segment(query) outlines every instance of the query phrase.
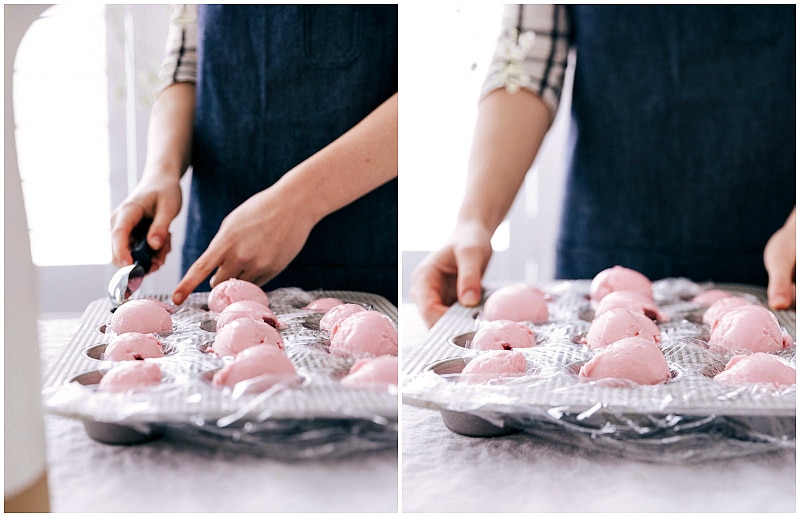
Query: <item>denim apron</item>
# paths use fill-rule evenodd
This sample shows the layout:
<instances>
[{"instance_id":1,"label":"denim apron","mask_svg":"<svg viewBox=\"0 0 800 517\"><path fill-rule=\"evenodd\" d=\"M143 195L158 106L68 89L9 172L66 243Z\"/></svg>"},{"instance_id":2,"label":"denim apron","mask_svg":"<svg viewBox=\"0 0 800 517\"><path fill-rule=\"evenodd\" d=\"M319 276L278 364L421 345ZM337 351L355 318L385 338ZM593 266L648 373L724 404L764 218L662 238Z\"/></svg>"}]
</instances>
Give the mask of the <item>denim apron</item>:
<instances>
[{"instance_id":1,"label":"denim apron","mask_svg":"<svg viewBox=\"0 0 800 517\"><path fill-rule=\"evenodd\" d=\"M736 282L767 285L762 256L764 247L771 234L783 224L795 203L795 6L569 6L576 57L570 138L571 154L557 255L558 278L591 278L602 269L618 264L639 270L651 278L684 277L697 281Z\"/></svg>"},{"instance_id":2,"label":"denim apron","mask_svg":"<svg viewBox=\"0 0 800 517\"><path fill-rule=\"evenodd\" d=\"M184 272L204 252L225 216L252 195L270 186L286 172L342 135L397 91L397 5L367 6L201 5L198 23L198 65L192 165L193 174L183 255ZM267 290L288 286L306 289L351 290L380 294L397 303L397 183L395 179L322 220L312 231L302 251L285 271L263 287ZM207 279L197 290L209 290Z\"/></svg>"}]
</instances>

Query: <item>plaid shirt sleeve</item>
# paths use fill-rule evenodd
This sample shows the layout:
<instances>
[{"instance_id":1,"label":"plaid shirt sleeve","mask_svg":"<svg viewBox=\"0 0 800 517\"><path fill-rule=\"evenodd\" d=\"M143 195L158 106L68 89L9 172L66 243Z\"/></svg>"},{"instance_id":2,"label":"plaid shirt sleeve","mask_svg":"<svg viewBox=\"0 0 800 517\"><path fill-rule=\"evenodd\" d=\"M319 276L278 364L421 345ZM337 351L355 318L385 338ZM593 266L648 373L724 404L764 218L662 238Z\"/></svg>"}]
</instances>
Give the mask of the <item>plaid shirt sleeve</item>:
<instances>
[{"instance_id":1,"label":"plaid shirt sleeve","mask_svg":"<svg viewBox=\"0 0 800 517\"><path fill-rule=\"evenodd\" d=\"M501 33L481 92L481 98L496 89L503 88L512 93L522 88L530 91L541 98L549 108L552 120L555 116L562 90L570 43L569 38L570 27L566 8L561 5L506 5L503 12Z\"/></svg>"},{"instance_id":2,"label":"plaid shirt sleeve","mask_svg":"<svg viewBox=\"0 0 800 517\"><path fill-rule=\"evenodd\" d=\"M194 83L196 79L197 51L197 5L183 4L175 4L170 6L170 23L164 57L159 71L156 95L175 82L189 82Z\"/></svg>"}]
</instances>

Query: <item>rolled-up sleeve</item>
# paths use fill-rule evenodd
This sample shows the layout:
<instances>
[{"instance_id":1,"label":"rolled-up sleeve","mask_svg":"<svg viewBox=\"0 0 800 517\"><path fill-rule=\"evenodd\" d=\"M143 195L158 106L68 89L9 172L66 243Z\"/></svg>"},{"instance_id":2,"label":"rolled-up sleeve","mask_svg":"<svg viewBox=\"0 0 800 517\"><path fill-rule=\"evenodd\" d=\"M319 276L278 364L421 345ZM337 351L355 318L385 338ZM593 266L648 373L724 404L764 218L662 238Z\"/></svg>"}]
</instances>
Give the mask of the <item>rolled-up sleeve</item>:
<instances>
[{"instance_id":1,"label":"rolled-up sleeve","mask_svg":"<svg viewBox=\"0 0 800 517\"><path fill-rule=\"evenodd\" d=\"M170 6L170 23L164 56L159 72L156 96L168 86L177 82L196 82L197 52L197 5L183 4L175 4Z\"/></svg>"},{"instance_id":2,"label":"rolled-up sleeve","mask_svg":"<svg viewBox=\"0 0 800 517\"><path fill-rule=\"evenodd\" d=\"M555 117L562 90L569 49L569 21L565 6L561 5L505 5L503 12L500 36L497 41L494 55L481 91L481 98L496 89L503 88L510 92L515 92L522 88L530 91L541 98L550 110L551 120Z\"/></svg>"}]
</instances>

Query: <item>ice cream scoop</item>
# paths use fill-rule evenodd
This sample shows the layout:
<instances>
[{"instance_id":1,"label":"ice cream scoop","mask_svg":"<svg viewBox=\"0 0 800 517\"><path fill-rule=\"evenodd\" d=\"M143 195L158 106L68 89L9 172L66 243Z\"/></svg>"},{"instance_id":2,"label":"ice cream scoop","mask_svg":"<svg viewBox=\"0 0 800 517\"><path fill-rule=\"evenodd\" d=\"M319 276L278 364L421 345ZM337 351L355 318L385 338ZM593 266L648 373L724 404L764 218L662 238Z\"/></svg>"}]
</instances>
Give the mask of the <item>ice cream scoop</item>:
<instances>
[{"instance_id":1,"label":"ice cream scoop","mask_svg":"<svg viewBox=\"0 0 800 517\"><path fill-rule=\"evenodd\" d=\"M762 352L774 352L779 351L793 344L792 338L787 335L783 335L777 318L767 309L759 305L752 304L734 308L721 315L712 329L709 339L709 346L713 349L734 353L743 351Z\"/></svg>"},{"instance_id":2,"label":"ice cream scoop","mask_svg":"<svg viewBox=\"0 0 800 517\"><path fill-rule=\"evenodd\" d=\"M287 327L279 319L270 308L259 302L248 300L244 300L231 303L222 310L219 317L216 322L216 331L220 330L230 322L240 318L246 318L264 322L278 329Z\"/></svg>"},{"instance_id":3,"label":"ice cream scoop","mask_svg":"<svg viewBox=\"0 0 800 517\"><path fill-rule=\"evenodd\" d=\"M98 391L120 393L136 390L160 384L162 380L162 374L161 370L157 364L145 361L127 361L118 364L103 375L98 385Z\"/></svg>"},{"instance_id":4,"label":"ice cream scoop","mask_svg":"<svg viewBox=\"0 0 800 517\"><path fill-rule=\"evenodd\" d=\"M343 301L337 298L331 297L322 297L314 300L308 304L304 308L307 310L322 312L326 312L333 307L340 305L344 303Z\"/></svg>"},{"instance_id":5,"label":"ice cream scoop","mask_svg":"<svg viewBox=\"0 0 800 517\"><path fill-rule=\"evenodd\" d=\"M108 293L114 310L130 299L131 295L139 288L145 275L150 271L152 264L152 258L156 253L147 244L146 238L152 219L143 218L131 232L131 238L133 242L131 253L133 261L130 265L120 268L111 278L108 287Z\"/></svg>"},{"instance_id":6,"label":"ice cream scoop","mask_svg":"<svg viewBox=\"0 0 800 517\"><path fill-rule=\"evenodd\" d=\"M337 322L349 316L366 310L364 307L358 304L347 303L332 307L327 311L321 319L319 324L320 330L330 332Z\"/></svg>"},{"instance_id":7,"label":"ice cream scoop","mask_svg":"<svg viewBox=\"0 0 800 517\"><path fill-rule=\"evenodd\" d=\"M611 344L597 352L595 356L580 368L579 378L584 381L604 379L612 386L624 386L627 380L640 385L653 385L663 383L670 379L671 375L669 367L663 354L659 348L647 339L639 337L627 337Z\"/></svg>"},{"instance_id":8,"label":"ice cream scoop","mask_svg":"<svg viewBox=\"0 0 800 517\"><path fill-rule=\"evenodd\" d=\"M534 332L526 323L507 320L494 320L483 325L474 335L469 346L471 348L479 350L509 350L515 348L528 348L536 345L536 336Z\"/></svg>"},{"instance_id":9,"label":"ice cream scoop","mask_svg":"<svg viewBox=\"0 0 800 517\"><path fill-rule=\"evenodd\" d=\"M724 297L712 303L703 313L702 321L706 325L713 328L721 315L737 307L739 307L752 304L752 302L744 297L736 296L727 296L729 297Z\"/></svg>"},{"instance_id":10,"label":"ice cream scoop","mask_svg":"<svg viewBox=\"0 0 800 517\"><path fill-rule=\"evenodd\" d=\"M110 341L103 354L103 360L116 361L139 360L150 358L159 358L164 356L163 346L161 341L152 334L147 334L136 332L129 332L117 336Z\"/></svg>"},{"instance_id":11,"label":"ice cream scoop","mask_svg":"<svg viewBox=\"0 0 800 517\"><path fill-rule=\"evenodd\" d=\"M549 319L549 313L544 292L536 287L522 283L499 288L488 296L483 307L483 318L490 321L495 320L508 320L520 322L544 323Z\"/></svg>"},{"instance_id":12,"label":"ice cream scoop","mask_svg":"<svg viewBox=\"0 0 800 517\"><path fill-rule=\"evenodd\" d=\"M730 292L720 289L709 289L699 293L692 298L692 303L705 307L710 307L715 302L723 298L734 296Z\"/></svg>"},{"instance_id":13,"label":"ice cream scoop","mask_svg":"<svg viewBox=\"0 0 800 517\"><path fill-rule=\"evenodd\" d=\"M466 364L459 377L459 382L485 384L497 379L511 377L517 377L523 375L527 372L527 361L525 357L521 352L514 350L489 350L481 353Z\"/></svg>"},{"instance_id":14,"label":"ice cream scoop","mask_svg":"<svg viewBox=\"0 0 800 517\"><path fill-rule=\"evenodd\" d=\"M249 300L258 302L268 307L269 303L268 295L257 285L251 282L246 281L234 278L230 278L216 285L209 294L208 301L208 306L211 311L220 313L224 308L233 303L239 301Z\"/></svg>"},{"instance_id":15,"label":"ice cream scoop","mask_svg":"<svg viewBox=\"0 0 800 517\"><path fill-rule=\"evenodd\" d=\"M652 282L641 272L618 265L612 267L599 272L592 280L590 286L590 295L591 299L597 302L601 300L608 294L615 291L634 291L639 293L650 299L653 298Z\"/></svg>"},{"instance_id":16,"label":"ice cream scoop","mask_svg":"<svg viewBox=\"0 0 800 517\"><path fill-rule=\"evenodd\" d=\"M118 335L130 332L149 333L167 333L173 330L172 316L163 303L153 299L143 298L131 300L123 304L113 313L109 327L111 331Z\"/></svg>"},{"instance_id":17,"label":"ice cream scoop","mask_svg":"<svg viewBox=\"0 0 800 517\"><path fill-rule=\"evenodd\" d=\"M231 387L240 382L252 379L257 379L253 384L252 389L265 390L280 382L291 382L299 379L295 367L283 351L277 347L266 345L256 345L243 350L235 357L234 361L224 366L213 375L212 384L218 387L226 386Z\"/></svg>"},{"instance_id":18,"label":"ice cream scoop","mask_svg":"<svg viewBox=\"0 0 800 517\"><path fill-rule=\"evenodd\" d=\"M399 366L398 357L393 355L385 355L377 357L360 359L353 364L348 373L341 381L342 384L350 386L364 386L381 387L398 384L398 372Z\"/></svg>"},{"instance_id":19,"label":"ice cream scoop","mask_svg":"<svg viewBox=\"0 0 800 517\"><path fill-rule=\"evenodd\" d=\"M584 341L589 348L596 349L605 347L621 339L628 337L637 337L644 338L653 343L659 343L661 339L661 332L657 325L649 318L642 313L623 308L616 308L607 311L594 319L591 323Z\"/></svg>"},{"instance_id":20,"label":"ice cream scoop","mask_svg":"<svg viewBox=\"0 0 800 517\"><path fill-rule=\"evenodd\" d=\"M613 291L604 296L601 301L597 303L594 315L596 317L614 308L625 308L635 312L641 313L653 320L661 322L669 321L669 317L661 311L651 298L649 298L640 292L632 291Z\"/></svg>"},{"instance_id":21,"label":"ice cream scoop","mask_svg":"<svg viewBox=\"0 0 800 517\"><path fill-rule=\"evenodd\" d=\"M245 318L241 318L232 321L218 331L211 350L220 357L229 356L235 356L247 348L259 345L269 345L281 349L284 345L281 335L274 327L263 322Z\"/></svg>"},{"instance_id":22,"label":"ice cream scoop","mask_svg":"<svg viewBox=\"0 0 800 517\"><path fill-rule=\"evenodd\" d=\"M713 380L717 382L739 385L758 384L771 384L776 387L791 386L796 384L796 369L780 357L762 352L758 352L748 355L736 355L729 360L724 370L715 376Z\"/></svg>"},{"instance_id":23,"label":"ice cream scoop","mask_svg":"<svg viewBox=\"0 0 800 517\"><path fill-rule=\"evenodd\" d=\"M391 318L380 312L373 310L365 310L349 316L337 322L331 330L330 349L357 354L369 354L374 356L389 355L398 355L398 332Z\"/></svg>"}]
</instances>

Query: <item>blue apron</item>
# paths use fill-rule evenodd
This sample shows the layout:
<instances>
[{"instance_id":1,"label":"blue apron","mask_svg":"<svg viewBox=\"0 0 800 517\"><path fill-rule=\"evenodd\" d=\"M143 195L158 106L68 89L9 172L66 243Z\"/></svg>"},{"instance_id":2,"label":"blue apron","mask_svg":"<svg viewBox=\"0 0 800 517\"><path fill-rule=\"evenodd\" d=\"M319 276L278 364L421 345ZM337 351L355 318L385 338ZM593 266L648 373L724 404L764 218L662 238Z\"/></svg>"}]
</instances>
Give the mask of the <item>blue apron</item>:
<instances>
[{"instance_id":1,"label":"blue apron","mask_svg":"<svg viewBox=\"0 0 800 517\"><path fill-rule=\"evenodd\" d=\"M602 269L619 264L639 270L651 278L686 277L696 281L737 282L766 285L767 277L762 257L764 247L771 234L783 224L795 203L795 6L613 6L569 6L576 57L570 138L572 149L557 254L558 278L591 278Z\"/></svg>"},{"instance_id":2,"label":"blue apron","mask_svg":"<svg viewBox=\"0 0 800 517\"><path fill-rule=\"evenodd\" d=\"M192 165L193 171L183 262L184 272L204 252L225 216L252 195L270 186L286 172L343 134L397 91L397 5L367 6L201 5L198 23L198 68ZM322 220L312 231L302 251L285 271L263 287L268 290L280 287L364 291L382 295L397 303L397 183L396 179ZM207 279L197 290L209 290Z\"/></svg>"}]
</instances>

